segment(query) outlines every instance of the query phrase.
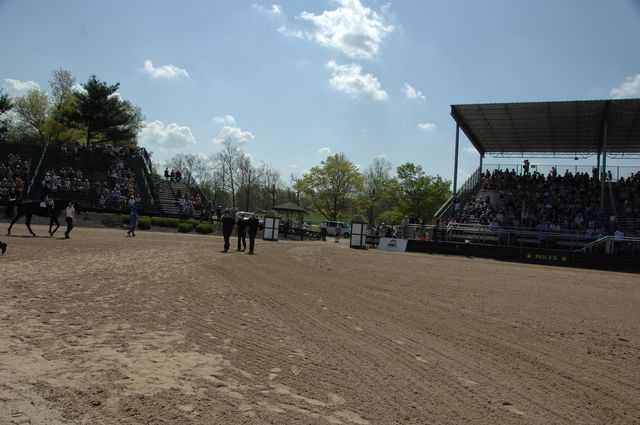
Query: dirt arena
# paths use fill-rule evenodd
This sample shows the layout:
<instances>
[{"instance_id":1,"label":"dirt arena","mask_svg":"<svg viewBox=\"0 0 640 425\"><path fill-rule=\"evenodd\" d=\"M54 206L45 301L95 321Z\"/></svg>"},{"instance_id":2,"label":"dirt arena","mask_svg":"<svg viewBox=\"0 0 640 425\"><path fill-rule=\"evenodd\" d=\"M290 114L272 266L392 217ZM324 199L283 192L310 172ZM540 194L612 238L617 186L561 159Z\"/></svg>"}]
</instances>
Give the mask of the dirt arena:
<instances>
[{"instance_id":1,"label":"dirt arena","mask_svg":"<svg viewBox=\"0 0 640 425\"><path fill-rule=\"evenodd\" d=\"M30 236L22 223L14 228L7 253L0 257L0 424L383 424L640 424L640 275L528 265L460 257L350 250L345 242L258 242L256 257L238 253L223 254L221 237L139 231L134 239L121 230L76 227L70 240ZM37 233L46 234L44 226L33 226Z\"/></svg>"}]
</instances>

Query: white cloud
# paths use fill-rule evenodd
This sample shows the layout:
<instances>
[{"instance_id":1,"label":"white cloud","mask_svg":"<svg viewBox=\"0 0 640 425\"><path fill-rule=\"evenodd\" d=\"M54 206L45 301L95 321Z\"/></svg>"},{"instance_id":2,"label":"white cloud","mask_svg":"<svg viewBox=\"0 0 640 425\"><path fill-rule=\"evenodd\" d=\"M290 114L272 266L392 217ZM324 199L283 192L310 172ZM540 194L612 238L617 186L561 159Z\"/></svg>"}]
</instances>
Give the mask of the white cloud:
<instances>
[{"instance_id":1,"label":"white cloud","mask_svg":"<svg viewBox=\"0 0 640 425\"><path fill-rule=\"evenodd\" d=\"M436 125L433 123L419 123L418 126L418 128L426 132L432 132L436 129Z\"/></svg>"},{"instance_id":2,"label":"white cloud","mask_svg":"<svg viewBox=\"0 0 640 425\"><path fill-rule=\"evenodd\" d=\"M352 58L369 60L377 56L381 44L385 37L393 32L393 26L385 24L383 18L374 11L362 5L361 0L337 0L339 7L334 10L327 10L318 16L306 11L301 13L298 18L313 23L316 28L312 35L316 42L323 46L335 49Z\"/></svg>"},{"instance_id":3,"label":"white cloud","mask_svg":"<svg viewBox=\"0 0 640 425\"><path fill-rule=\"evenodd\" d=\"M611 89L610 95L616 99L640 97L640 74L638 74L633 77L629 77L618 87Z\"/></svg>"},{"instance_id":4,"label":"white cloud","mask_svg":"<svg viewBox=\"0 0 640 425\"><path fill-rule=\"evenodd\" d=\"M290 164L290 168L295 169L299 168L298 167L298 165L296 164Z\"/></svg>"},{"instance_id":5,"label":"white cloud","mask_svg":"<svg viewBox=\"0 0 640 425\"><path fill-rule=\"evenodd\" d=\"M388 158L387 154L379 154L377 157L377 158L382 160L383 159L388 159Z\"/></svg>"},{"instance_id":6,"label":"white cloud","mask_svg":"<svg viewBox=\"0 0 640 425\"><path fill-rule=\"evenodd\" d=\"M471 175L471 173L459 167L458 172L458 189L466 182Z\"/></svg>"},{"instance_id":7,"label":"white cloud","mask_svg":"<svg viewBox=\"0 0 640 425\"><path fill-rule=\"evenodd\" d=\"M11 97L17 97L25 95L29 91L33 89L39 89L39 84L34 81L24 81L13 79L5 79L2 87L6 90L7 94Z\"/></svg>"},{"instance_id":8,"label":"white cloud","mask_svg":"<svg viewBox=\"0 0 640 425\"><path fill-rule=\"evenodd\" d=\"M254 140L255 138L253 134L247 131L244 131L240 128L236 126L225 125L220 131L217 137L213 138L213 143L217 144L221 144L228 140L233 143L240 144L248 142Z\"/></svg>"},{"instance_id":9,"label":"white cloud","mask_svg":"<svg viewBox=\"0 0 640 425\"><path fill-rule=\"evenodd\" d=\"M174 123L165 126L163 122L156 120L145 125L138 135L140 144L157 146L162 150L176 150L190 147L195 145L196 141L189 127L185 126L180 126Z\"/></svg>"},{"instance_id":10,"label":"white cloud","mask_svg":"<svg viewBox=\"0 0 640 425\"><path fill-rule=\"evenodd\" d=\"M388 99L388 95L382 88L378 80L371 74L362 75L362 68L359 64L339 65L332 59L326 66L332 72L332 76L329 81L332 87L337 90L345 93L354 98L358 98L362 96L367 96L378 101L383 101Z\"/></svg>"},{"instance_id":11,"label":"white cloud","mask_svg":"<svg viewBox=\"0 0 640 425\"><path fill-rule=\"evenodd\" d=\"M87 91L82 85L82 84L75 82L72 87L72 91L81 93L86 94L87 92Z\"/></svg>"},{"instance_id":12,"label":"white cloud","mask_svg":"<svg viewBox=\"0 0 640 425\"><path fill-rule=\"evenodd\" d=\"M278 32L279 32L284 35L287 36L300 39L306 39L311 40L313 37L313 35L307 32L302 31L300 30L296 30L288 28L284 25L283 25L278 28Z\"/></svg>"},{"instance_id":13,"label":"white cloud","mask_svg":"<svg viewBox=\"0 0 640 425\"><path fill-rule=\"evenodd\" d=\"M323 154L327 156L331 154L331 149L328 147L323 147L319 149L318 152L319 153Z\"/></svg>"},{"instance_id":14,"label":"white cloud","mask_svg":"<svg viewBox=\"0 0 640 425\"><path fill-rule=\"evenodd\" d=\"M180 79L183 77L190 78L188 72L184 69L179 68L171 64L165 65L158 67L154 67L152 61L148 59L144 61L144 66L143 71L147 74L152 78L157 79Z\"/></svg>"},{"instance_id":15,"label":"white cloud","mask_svg":"<svg viewBox=\"0 0 640 425\"><path fill-rule=\"evenodd\" d=\"M408 83L405 82L403 86L402 91L408 99L413 100L423 100L426 98L425 97L421 91L416 89Z\"/></svg>"},{"instance_id":16,"label":"white cloud","mask_svg":"<svg viewBox=\"0 0 640 425\"><path fill-rule=\"evenodd\" d=\"M214 119L215 123L220 124L235 126L237 126L237 124L235 118L231 115L226 114L228 115L218 116L214 117Z\"/></svg>"},{"instance_id":17,"label":"white cloud","mask_svg":"<svg viewBox=\"0 0 640 425\"><path fill-rule=\"evenodd\" d=\"M470 147L466 147L462 150L466 153L473 154L477 154L478 152L475 147L469 146Z\"/></svg>"},{"instance_id":18,"label":"white cloud","mask_svg":"<svg viewBox=\"0 0 640 425\"><path fill-rule=\"evenodd\" d=\"M283 10L281 6L276 4L271 5L271 7L269 8L257 4L253 4L252 7L255 10L260 13L271 15L281 15L283 14Z\"/></svg>"}]
</instances>

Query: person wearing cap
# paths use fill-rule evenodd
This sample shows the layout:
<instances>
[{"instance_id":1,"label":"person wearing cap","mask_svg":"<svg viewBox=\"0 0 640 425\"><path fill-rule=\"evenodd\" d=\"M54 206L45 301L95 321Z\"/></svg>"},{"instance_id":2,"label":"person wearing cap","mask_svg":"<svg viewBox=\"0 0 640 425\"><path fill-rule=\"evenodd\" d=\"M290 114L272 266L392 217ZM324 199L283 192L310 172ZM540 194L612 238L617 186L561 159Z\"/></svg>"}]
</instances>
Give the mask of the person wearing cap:
<instances>
[{"instance_id":1,"label":"person wearing cap","mask_svg":"<svg viewBox=\"0 0 640 425\"><path fill-rule=\"evenodd\" d=\"M246 221L246 226L248 231L249 241L249 250L248 255L254 255L254 251L256 235L259 228L259 221L257 218L255 213L252 213L251 217Z\"/></svg>"},{"instance_id":2,"label":"person wearing cap","mask_svg":"<svg viewBox=\"0 0 640 425\"><path fill-rule=\"evenodd\" d=\"M246 222L243 213L239 213L238 218L236 230L238 240L237 241L237 252L244 252L246 249Z\"/></svg>"},{"instance_id":3,"label":"person wearing cap","mask_svg":"<svg viewBox=\"0 0 640 425\"><path fill-rule=\"evenodd\" d=\"M223 216L221 220L224 242L224 248L223 252L228 252L230 245L230 238L232 234L235 225L235 221L231 214L230 210L226 209Z\"/></svg>"},{"instance_id":4,"label":"person wearing cap","mask_svg":"<svg viewBox=\"0 0 640 425\"><path fill-rule=\"evenodd\" d=\"M130 224L129 230L127 233L128 236L132 236L135 237L135 229L137 225L138 217L137 211L135 206L131 206L129 218L129 226Z\"/></svg>"}]
</instances>

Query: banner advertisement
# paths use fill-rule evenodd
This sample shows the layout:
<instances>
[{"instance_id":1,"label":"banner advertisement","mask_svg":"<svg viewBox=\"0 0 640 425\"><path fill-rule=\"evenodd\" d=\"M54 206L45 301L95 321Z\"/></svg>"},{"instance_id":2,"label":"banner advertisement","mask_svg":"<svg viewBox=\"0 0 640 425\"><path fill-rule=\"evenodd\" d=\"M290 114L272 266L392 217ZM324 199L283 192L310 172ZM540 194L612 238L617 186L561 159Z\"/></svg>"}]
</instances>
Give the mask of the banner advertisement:
<instances>
[{"instance_id":1,"label":"banner advertisement","mask_svg":"<svg viewBox=\"0 0 640 425\"><path fill-rule=\"evenodd\" d=\"M378 249L390 252L405 252L407 245L407 240L403 239L389 238L383 237L379 239Z\"/></svg>"}]
</instances>

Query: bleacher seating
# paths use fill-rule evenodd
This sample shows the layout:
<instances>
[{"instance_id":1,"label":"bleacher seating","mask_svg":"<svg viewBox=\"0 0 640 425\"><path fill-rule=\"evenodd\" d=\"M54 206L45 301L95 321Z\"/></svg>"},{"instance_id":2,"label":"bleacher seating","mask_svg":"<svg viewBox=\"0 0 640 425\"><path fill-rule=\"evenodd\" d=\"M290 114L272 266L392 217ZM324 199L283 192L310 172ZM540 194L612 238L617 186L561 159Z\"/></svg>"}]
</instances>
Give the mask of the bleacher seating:
<instances>
[{"instance_id":1,"label":"bleacher seating","mask_svg":"<svg viewBox=\"0 0 640 425\"><path fill-rule=\"evenodd\" d=\"M48 181L51 175L60 175L60 182L69 176L72 180L81 174L83 185L82 190L57 190L50 195L57 198L78 200L84 208L109 212L122 212L127 210L127 203L120 200L111 200L107 195L101 202L101 195L110 190L109 173L115 161L120 160L130 179L127 183L127 189L132 188L140 214L164 215L173 217L200 216L200 205L206 202L200 189L196 185L187 186L184 181L152 180L148 158L143 150L95 146L89 149L81 147L37 146L5 144L0 144L0 164L11 154L19 154L22 160L27 160L30 168L28 181L24 182L24 198L39 200L43 193L43 181L49 172ZM180 207L179 202L183 196L189 201L187 207ZM31 190L27 195L27 188L31 184ZM122 193L127 199L129 193ZM4 201L0 195L0 204Z\"/></svg>"},{"instance_id":2,"label":"bleacher seating","mask_svg":"<svg viewBox=\"0 0 640 425\"><path fill-rule=\"evenodd\" d=\"M621 229L628 235L640 235L640 196L640 173L633 174L627 179L622 179L611 184L613 199L611 206L605 202L605 210L600 207L601 186L599 180L589 173L570 173L558 174L554 168L547 176L537 172L519 174L513 169L486 171L482 179L482 188L474 197L458 207L453 219L459 223L487 225L496 228L505 228L516 227L544 231L568 231L580 233L595 237L612 233L617 229ZM609 215L615 215L615 222L609 222ZM609 190L607 184L605 194Z\"/></svg>"}]
</instances>

